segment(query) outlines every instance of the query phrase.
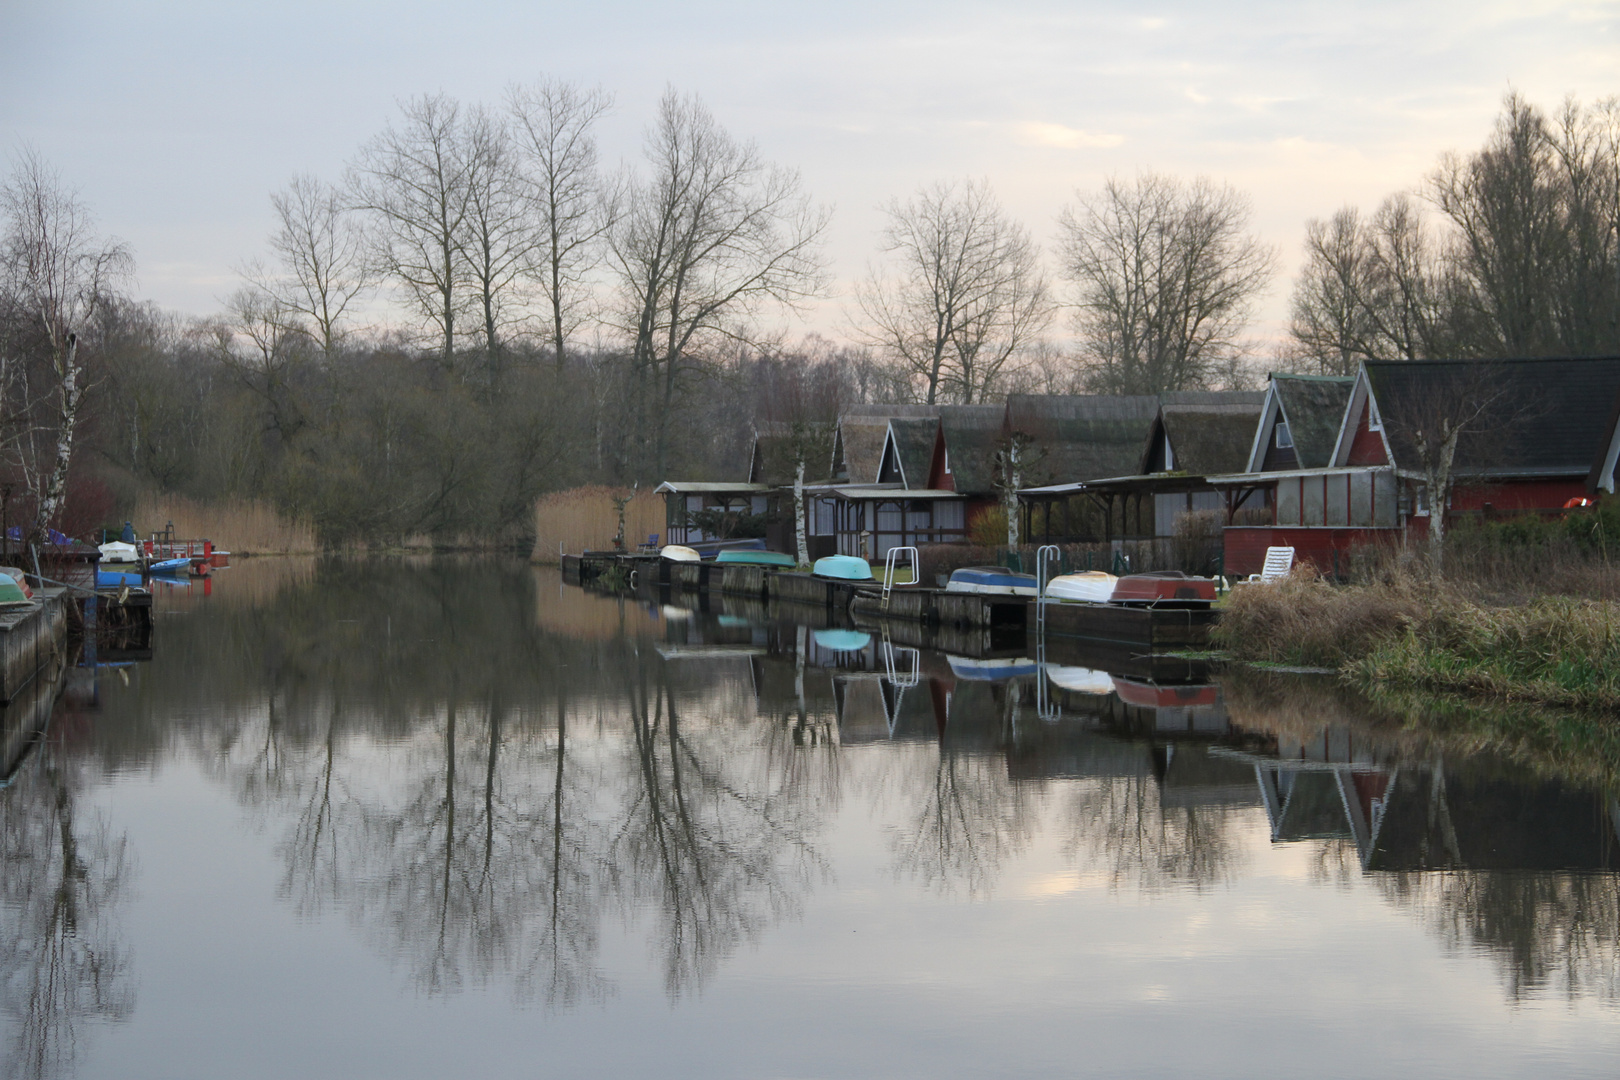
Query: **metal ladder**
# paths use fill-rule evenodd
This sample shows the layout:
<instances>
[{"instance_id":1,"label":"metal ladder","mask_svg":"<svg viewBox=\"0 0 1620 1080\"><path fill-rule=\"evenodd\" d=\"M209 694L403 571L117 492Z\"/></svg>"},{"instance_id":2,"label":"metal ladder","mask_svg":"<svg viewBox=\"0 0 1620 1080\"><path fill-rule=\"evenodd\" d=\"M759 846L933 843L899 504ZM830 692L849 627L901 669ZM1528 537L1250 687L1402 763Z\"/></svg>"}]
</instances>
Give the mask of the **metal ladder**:
<instances>
[{"instance_id":1,"label":"metal ladder","mask_svg":"<svg viewBox=\"0 0 1620 1080\"><path fill-rule=\"evenodd\" d=\"M897 584L904 586L916 585L920 583L920 570L918 549L914 546L899 546L890 548L885 555L882 601L885 610L887 610L893 587ZM896 583L894 577L898 569L898 556L902 553L910 553L911 581Z\"/></svg>"},{"instance_id":2,"label":"metal ladder","mask_svg":"<svg viewBox=\"0 0 1620 1080\"><path fill-rule=\"evenodd\" d=\"M1050 582L1050 567L1055 562L1061 564L1061 551L1057 545L1049 544L1038 548L1036 555L1036 576L1037 580L1036 613L1037 631L1038 635L1044 635L1046 623L1047 588Z\"/></svg>"},{"instance_id":3,"label":"metal ladder","mask_svg":"<svg viewBox=\"0 0 1620 1080\"><path fill-rule=\"evenodd\" d=\"M1037 593L1036 604L1037 644L1037 715L1043 721L1050 722L1061 718L1061 708L1053 702L1048 683L1046 659L1046 608L1048 603L1047 588L1050 582L1050 566L1055 560L1061 565L1061 550L1055 545L1048 544L1038 548L1036 556Z\"/></svg>"}]
</instances>

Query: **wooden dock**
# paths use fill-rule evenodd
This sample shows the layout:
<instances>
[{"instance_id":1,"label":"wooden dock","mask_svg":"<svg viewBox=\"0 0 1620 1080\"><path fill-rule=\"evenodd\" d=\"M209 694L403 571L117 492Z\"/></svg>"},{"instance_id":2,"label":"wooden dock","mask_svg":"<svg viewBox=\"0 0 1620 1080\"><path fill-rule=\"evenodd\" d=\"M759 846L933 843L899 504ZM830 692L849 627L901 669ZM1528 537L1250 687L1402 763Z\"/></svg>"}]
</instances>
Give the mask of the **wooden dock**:
<instances>
[{"instance_id":1,"label":"wooden dock","mask_svg":"<svg viewBox=\"0 0 1620 1080\"><path fill-rule=\"evenodd\" d=\"M61 666L65 659L68 622L64 599L65 590L60 588L37 589L32 605L0 609L0 704L8 703L18 698L41 671Z\"/></svg>"},{"instance_id":2,"label":"wooden dock","mask_svg":"<svg viewBox=\"0 0 1620 1080\"><path fill-rule=\"evenodd\" d=\"M801 571L777 571L745 564L675 563L642 553L588 552L581 556L563 556L564 578L581 583L597 579L611 567L624 569L626 582L643 592L652 583L677 591L741 597L771 605L790 604L802 611L819 609L841 617L846 613L866 621L909 622L964 631L1004 632L1015 629L1033 634L1037 628L1036 603L1024 597L952 592L935 588L907 587L893 589L886 600L877 585L824 579ZM1105 647L1147 652L1206 648L1211 628L1220 618L1216 610L1058 603L1046 604L1045 633L1050 638L1074 638ZM700 610L719 609L712 603L698 606Z\"/></svg>"}]
</instances>

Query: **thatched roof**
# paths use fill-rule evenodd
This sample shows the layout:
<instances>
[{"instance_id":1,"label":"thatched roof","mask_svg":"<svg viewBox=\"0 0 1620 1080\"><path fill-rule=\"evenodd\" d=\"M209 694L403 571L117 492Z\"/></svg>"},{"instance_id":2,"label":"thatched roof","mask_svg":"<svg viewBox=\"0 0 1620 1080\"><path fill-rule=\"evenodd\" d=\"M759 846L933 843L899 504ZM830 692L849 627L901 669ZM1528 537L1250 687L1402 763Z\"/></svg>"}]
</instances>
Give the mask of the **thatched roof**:
<instances>
[{"instance_id":1,"label":"thatched roof","mask_svg":"<svg viewBox=\"0 0 1620 1080\"><path fill-rule=\"evenodd\" d=\"M1023 471L1025 484L1080 481L1133 474L1140 466L1142 448L1159 409L1159 398L1152 395L1009 395L1006 410L1008 430L1028 435L1036 443Z\"/></svg>"},{"instance_id":2,"label":"thatched roof","mask_svg":"<svg viewBox=\"0 0 1620 1080\"><path fill-rule=\"evenodd\" d=\"M890 433L897 453L907 488L927 488L931 464L940 421L935 417L895 418L889 422Z\"/></svg>"},{"instance_id":3,"label":"thatched roof","mask_svg":"<svg viewBox=\"0 0 1620 1080\"><path fill-rule=\"evenodd\" d=\"M939 407L939 419L956 491L966 494L987 494L994 491L995 455L1001 444L1005 411L1001 405L955 405Z\"/></svg>"},{"instance_id":4,"label":"thatched roof","mask_svg":"<svg viewBox=\"0 0 1620 1080\"><path fill-rule=\"evenodd\" d=\"M1486 398L1486 411L1473 425L1474 435L1459 441L1454 468L1469 473L1565 476L1588 473L1607 450L1620 383L1620 358L1600 358L1366 362L1365 370L1397 467L1418 468L1421 460L1412 442L1412 432L1447 412L1472 412L1474 401Z\"/></svg>"},{"instance_id":5,"label":"thatched roof","mask_svg":"<svg viewBox=\"0 0 1620 1080\"><path fill-rule=\"evenodd\" d=\"M795 478L797 451L802 447L807 465L806 480L819 480L832 452L833 430L830 424L803 424L796 431L793 425L781 422L760 422L755 424L755 437L748 478L750 482L781 486L792 484Z\"/></svg>"},{"instance_id":6,"label":"thatched roof","mask_svg":"<svg viewBox=\"0 0 1620 1080\"><path fill-rule=\"evenodd\" d=\"M884 405L856 405L847 407L840 413L835 451L847 471L840 475L839 460L835 459L832 466L833 479L844 479L852 483L873 483L877 480L890 419L937 416L937 407L928 405L888 404Z\"/></svg>"},{"instance_id":7,"label":"thatched roof","mask_svg":"<svg viewBox=\"0 0 1620 1080\"><path fill-rule=\"evenodd\" d=\"M1300 468L1322 468L1330 465L1355 380L1351 377L1272 374L1272 383L1288 425L1295 455Z\"/></svg>"},{"instance_id":8,"label":"thatched roof","mask_svg":"<svg viewBox=\"0 0 1620 1080\"><path fill-rule=\"evenodd\" d=\"M1163 403L1153 430L1155 437L1162 430L1168 437L1174 452L1174 469L1194 475L1208 475L1241 471L1245 469L1265 399L1263 390L1199 394L1194 401L1179 400L1192 395L1161 395ZM1143 472L1153 448L1151 436L1144 454Z\"/></svg>"}]
</instances>

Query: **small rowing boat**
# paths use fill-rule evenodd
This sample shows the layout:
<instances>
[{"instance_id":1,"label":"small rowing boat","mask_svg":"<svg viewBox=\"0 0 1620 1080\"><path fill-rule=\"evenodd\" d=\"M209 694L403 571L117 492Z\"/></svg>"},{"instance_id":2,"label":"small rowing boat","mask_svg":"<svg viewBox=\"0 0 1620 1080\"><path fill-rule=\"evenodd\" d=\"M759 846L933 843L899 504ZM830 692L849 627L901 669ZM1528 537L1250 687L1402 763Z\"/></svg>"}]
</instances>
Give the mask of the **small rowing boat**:
<instances>
[{"instance_id":1,"label":"small rowing boat","mask_svg":"<svg viewBox=\"0 0 1620 1080\"><path fill-rule=\"evenodd\" d=\"M758 565L782 568L790 568L796 565L795 558L784 553L760 550L736 549L727 549L719 552L714 562L722 564Z\"/></svg>"},{"instance_id":2,"label":"small rowing boat","mask_svg":"<svg viewBox=\"0 0 1620 1080\"><path fill-rule=\"evenodd\" d=\"M1099 571L1089 571L1056 576L1048 582L1045 595L1049 599L1071 602L1106 604L1112 599L1117 579L1114 575Z\"/></svg>"},{"instance_id":3,"label":"small rowing boat","mask_svg":"<svg viewBox=\"0 0 1620 1080\"><path fill-rule=\"evenodd\" d=\"M843 581L865 582L874 580L870 564L864 559L852 556L835 555L824 557L816 560L813 567L814 576Z\"/></svg>"},{"instance_id":4,"label":"small rowing boat","mask_svg":"<svg viewBox=\"0 0 1620 1080\"><path fill-rule=\"evenodd\" d=\"M1115 688L1114 681L1111 675L1106 672L1079 666L1061 665L1047 663L1044 669L1047 678L1053 685L1063 689L1075 692L1101 695L1114 693Z\"/></svg>"},{"instance_id":5,"label":"small rowing boat","mask_svg":"<svg viewBox=\"0 0 1620 1080\"><path fill-rule=\"evenodd\" d=\"M163 575L176 575L190 571L191 558L181 557L152 563L148 568L149 573Z\"/></svg>"},{"instance_id":6,"label":"small rowing boat","mask_svg":"<svg viewBox=\"0 0 1620 1080\"><path fill-rule=\"evenodd\" d=\"M947 659L953 674L959 679L967 681L1000 681L1039 674L1041 667L1037 662L1027 658L999 658L979 659L949 655Z\"/></svg>"},{"instance_id":7,"label":"small rowing boat","mask_svg":"<svg viewBox=\"0 0 1620 1080\"><path fill-rule=\"evenodd\" d=\"M817 647L836 652L851 652L866 648L872 641L871 634L862 631L843 629L820 629L813 631L813 640Z\"/></svg>"},{"instance_id":8,"label":"small rowing boat","mask_svg":"<svg viewBox=\"0 0 1620 1080\"><path fill-rule=\"evenodd\" d=\"M946 587L948 592L998 595L1035 596L1037 592L1037 581L1033 575L1018 573L998 567L969 567L956 570L951 575Z\"/></svg>"},{"instance_id":9,"label":"small rowing boat","mask_svg":"<svg viewBox=\"0 0 1620 1080\"><path fill-rule=\"evenodd\" d=\"M1119 578L1114 587L1111 602L1115 604L1184 608L1209 607L1216 599L1215 581L1210 578L1194 577L1174 571L1128 575Z\"/></svg>"},{"instance_id":10,"label":"small rowing boat","mask_svg":"<svg viewBox=\"0 0 1620 1080\"><path fill-rule=\"evenodd\" d=\"M701 557L698 551L690 547L679 545L668 545L660 549L660 556L667 561L681 563L696 563L701 561Z\"/></svg>"}]
</instances>

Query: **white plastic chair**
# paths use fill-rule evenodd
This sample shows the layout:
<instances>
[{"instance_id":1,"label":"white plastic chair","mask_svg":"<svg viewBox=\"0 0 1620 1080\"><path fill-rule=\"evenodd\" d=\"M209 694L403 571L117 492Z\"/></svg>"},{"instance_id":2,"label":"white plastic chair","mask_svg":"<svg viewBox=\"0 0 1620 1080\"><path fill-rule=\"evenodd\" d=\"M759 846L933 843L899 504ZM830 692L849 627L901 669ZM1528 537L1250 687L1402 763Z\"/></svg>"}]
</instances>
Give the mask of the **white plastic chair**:
<instances>
[{"instance_id":1,"label":"white plastic chair","mask_svg":"<svg viewBox=\"0 0 1620 1080\"><path fill-rule=\"evenodd\" d=\"M1287 577L1291 571L1295 555L1295 548L1290 547L1268 547L1262 571L1258 574L1250 574L1244 583L1271 583Z\"/></svg>"}]
</instances>

